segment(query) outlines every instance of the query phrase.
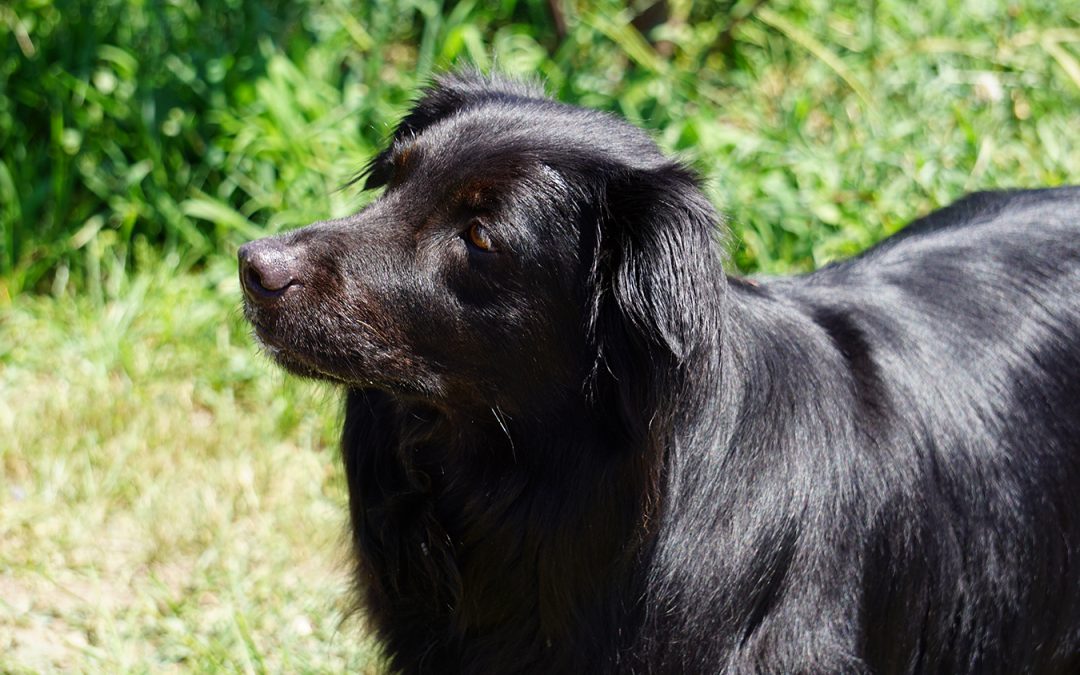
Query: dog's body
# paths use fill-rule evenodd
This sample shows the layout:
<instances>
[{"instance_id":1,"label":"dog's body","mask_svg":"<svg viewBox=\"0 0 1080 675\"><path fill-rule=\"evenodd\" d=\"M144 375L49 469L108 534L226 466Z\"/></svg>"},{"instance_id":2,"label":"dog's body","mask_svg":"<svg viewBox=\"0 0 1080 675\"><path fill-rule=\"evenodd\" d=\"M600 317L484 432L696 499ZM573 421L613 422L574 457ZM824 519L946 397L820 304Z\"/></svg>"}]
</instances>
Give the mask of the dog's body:
<instances>
[{"instance_id":1,"label":"dog's body","mask_svg":"<svg viewBox=\"0 0 1080 675\"><path fill-rule=\"evenodd\" d=\"M717 219L688 171L664 158L644 134L606 115L557 104L520 85L466 75L443 78L402 122L391 147L370 166L368 186L390 186L377 202L353 218L321 224L243 247L240 258L249 316L268 351L292 371L348 386L343 446L362 601L395 667L408 672L939 673L1080 672L1080 189L977 194L914 224L859 257L795 279L745 280L725 277L714 238Z\"/></svg>"}]
</instances>

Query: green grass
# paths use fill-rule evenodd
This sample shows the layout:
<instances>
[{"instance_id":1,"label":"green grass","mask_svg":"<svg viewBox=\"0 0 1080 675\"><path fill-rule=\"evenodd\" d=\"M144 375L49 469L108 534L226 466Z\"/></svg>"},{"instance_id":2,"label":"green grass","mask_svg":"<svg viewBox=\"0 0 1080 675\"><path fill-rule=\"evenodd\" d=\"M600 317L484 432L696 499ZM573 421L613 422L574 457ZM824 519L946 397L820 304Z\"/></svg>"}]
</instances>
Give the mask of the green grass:
<instances>
[{"instance_id":1,"label":"green grass","mask_svg":"<svg viewBox=\"0 0 1080 675\"><path fill-rule=\"evenodd\" d=\"M340 403L333 389L285 377L258 353L241 321L233 256L247 238L354 211L369 197L340 187L367 161L431 69L467 60L520 75L537 75L561 99L614 111L651 130L660 143L701 170L710 196L729 216L734 261L744 272L800 272L869 245L918 215L976 189L1080 183L1080 11L1065 3L956 1L919 7L896 0L867 3L773 0L750 14L751 0L707 7L672 1L672 20L649 36L676 44L667 56L629 26L625 4L610 2L570 11L571 29L561 44L552 37L545 2L354 2L343 0L266 5L238 0L209 11L188 0L159 5L106 0L94 14L79 0L14 0L0 12L0 156L0 672L303 671L379 670L360 622L342 620L347 604L344 487L335 447ZM742 16L727 50L716 48L733 16Z\"/></svg>"},{"instance_id":2,"label":"green grass","mask_svg":"<svg viewBox=\"0 0 1080 675\"><path fill-rule=\"evenodd\" d=\"M648 36L674 46L666 57L627 21L633 16L624 3L608 0L569 9L569 35L559 43L543 0L460 1L450 9L437 0L210 3L131 3L126 0L16 0L0 12L0 141L0 295L93 285L104 257L127 261L138 240L179 253L186 264L200 264L267 229L274 231L355 209L356 196L336 189L350 179L385 137L417 88L435 70L468 61L516 75L539 77L558 98L620 113L655 131L663 146L681 153L709 178L713 197L733 216L742 238L737 260L744 268L797 269L864 246L923 210L979 187L1060 183L1078 174L1076 109L1080 106L1080 13L1068 3L953 1L918 7L895 0L867 4L853 0L774 0L754 10L756 0L693 5L686 0L671 2L671 19ZM718 49L733 16L744 17L731 32L730 49Z\"/></svg>"},{"instance_id":3,"label":"green grass","mask_svg":"<svg viewBox=\"0 0 1080 675\"><path fill-rule=\"evenodd\" d=\"M4 312L0 341L5 350L0 366L0 600L0 671L39 670L126 672L166 669L288 672L362 670L373 666L374 655L356 622L343 625L348 573L343 546L345 497L334 439L339 405L329 391L279 375L254 349L238 314L238 286L232 269L218 264L197 275L179 273L175 259L153 263L153 271L122 279L103 305L81 298L25 297Z\"/></svg>"}]
</instances>

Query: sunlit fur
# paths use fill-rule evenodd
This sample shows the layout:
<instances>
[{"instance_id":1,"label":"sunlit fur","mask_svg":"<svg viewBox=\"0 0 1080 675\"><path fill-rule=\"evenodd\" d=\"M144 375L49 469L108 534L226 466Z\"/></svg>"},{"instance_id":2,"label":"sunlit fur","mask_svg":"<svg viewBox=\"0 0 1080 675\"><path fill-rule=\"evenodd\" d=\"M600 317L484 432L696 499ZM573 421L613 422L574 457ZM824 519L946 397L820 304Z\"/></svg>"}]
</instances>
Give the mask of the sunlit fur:
<instances>
[{"instance_id":1,"label":"sunlit fur","mask_svg":"<svg viewBox=\"0 0 1080 675\"><path fill-rule=\"evenodd\" d=\"M922 219L856 258L796 278L747 280L724 275L719 219L689 169L663 156L647 135L615 117L550 101L527 85L466 73L442 77L424 93L368 170L367 187L387 189L361 213L256 243L290 255L302 282L275 301L246 308L269 352L294 371L339 382L348 390L343 444L359 596L393 668L410 673L1080 673L1080 189L979 193ZM466 241L474 221L493 239L491 252Z\"/></svg>"}]
</instances>

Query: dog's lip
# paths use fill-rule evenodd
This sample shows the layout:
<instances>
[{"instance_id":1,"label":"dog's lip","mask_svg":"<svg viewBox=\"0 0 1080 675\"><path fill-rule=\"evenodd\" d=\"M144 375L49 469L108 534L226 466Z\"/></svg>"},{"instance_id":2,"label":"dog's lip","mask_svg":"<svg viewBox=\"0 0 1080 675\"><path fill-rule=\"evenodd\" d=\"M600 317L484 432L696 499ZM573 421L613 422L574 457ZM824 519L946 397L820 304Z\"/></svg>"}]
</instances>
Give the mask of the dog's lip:
<instances>
[{"instance_id":1,"label":"dog's lip","mask_svg":"<svg viewBox=\"0 0 1080 675\"><path fill-rule=\"evenodd\" d=\"M259 341L268 346L278 349L282 349L282 347L273 331L272 331L256 321L252 320L251 323L254 333Z\"/></svg>"},{"instance_id":2,"label":"dog's lip","mask_svg":"<svg viewBox=\"0 0 1080 675\"><path fill-rule=\"evenodd\" d=\"M252 325L257 338L267 355L286 369L300 375L317 376L337 383L348 384L347 380L319 365L318 361L301 352L292 349L275 336L272 331L252 320Z\"/></svg>"},{"instance_id":3,"label":"dog's lip","mask_svg":"<svg viewBox=\"0 0 1080 675\"><path fill-rule=\"evenodd\" d=\"M300 355L293 350L282 340L278 336L276 332L259 321L258 317L249 313L247 318L253 330L255 337L260 344L275 357L281 354L288 355L292 360L303 361Z\"/></svg>"},{"instance_id":4,"label":"dog's lip","mask_svg":"<svg viewBox=\"0 0 1080 675\"><path fill-rule=\"evenodd\" d=\"M354 384L350 380L320 364L318 357L295 350L282 340L269 328L263 325L254 317L248 317L258 341L267 355L286 369L302 376L317 377L336 383L347 385Z\"/></svg>"},{"instance_id":5,"label":"dog's lip","mask_svg":"<svg viewBox=\"0 0 1080 675\"><path fill-rule=\"evenodd\" d=\"M297 350L286 341L282 340L276 332L262 322L256 308L251 308L246 313L246 317L253 330L256 339L266 354L286 370L302 376L315 377L334 383L351 386L376 387L401 394L419 390L411 389L402 382L393 383L371 374L355 373L344 375L325 365L325 359L335 360L328 354L314 354ZM424 400L429 400L425 395Z\"/></svg>"},{"instance_id":6,"label":"dog's lip","mask_svg":"<svg viewBox=\"0 0 1080 675\"><path fill-rule=\"evenodd\" d=\"M307 368L317 370L306 355L294 349L284 341L279 338L272 330L252 320L255 337L267 352L276 359L284 358L291 362L297 363Z\"/></svg>"}]
</instances>

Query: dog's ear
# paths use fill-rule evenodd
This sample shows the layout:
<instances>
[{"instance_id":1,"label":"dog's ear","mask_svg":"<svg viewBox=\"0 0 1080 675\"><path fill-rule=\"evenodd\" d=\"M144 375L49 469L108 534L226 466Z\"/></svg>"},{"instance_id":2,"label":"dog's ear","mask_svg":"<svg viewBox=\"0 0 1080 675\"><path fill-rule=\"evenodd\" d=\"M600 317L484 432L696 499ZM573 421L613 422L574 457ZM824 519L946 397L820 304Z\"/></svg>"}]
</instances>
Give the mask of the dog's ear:
<instances>
[{"instance_id":1,"label":"dog's ear","mask_svg":"<svg viewBox=\"0 0 1080 675\"><path fill-rule=\"evenodd\" d=\"M386 148L371 160L360 176L366 176L364 189L372 189L384 186L389 182L392 172L391 156L396 142L422 133L424 129L441 120L480 103L502 100L506 101L543 98L543 93L538 87L525 82L484 75L474 69L464 69L440 76L423 92L410 111L397 126Z\"/></svg>"},{"instance_id":2,"label":"dog's ear","mask_svg":"<svg viewBox=\"0 0 1080 675\"><path fill-rule=\"evenodd\" d=\"M602 195L593 277L590 333L596 358L591 386L604 390L596 392L597 400L618 400L622 427L646 437L657 430L650 428L676 412L668 409L671 402L685 398L686 389L696 378L707 379L716 367L726 292L718 216L702 191L692 170L670 162L657 168L619 170L608 179Z\"/></svg>"}]
</instances>

